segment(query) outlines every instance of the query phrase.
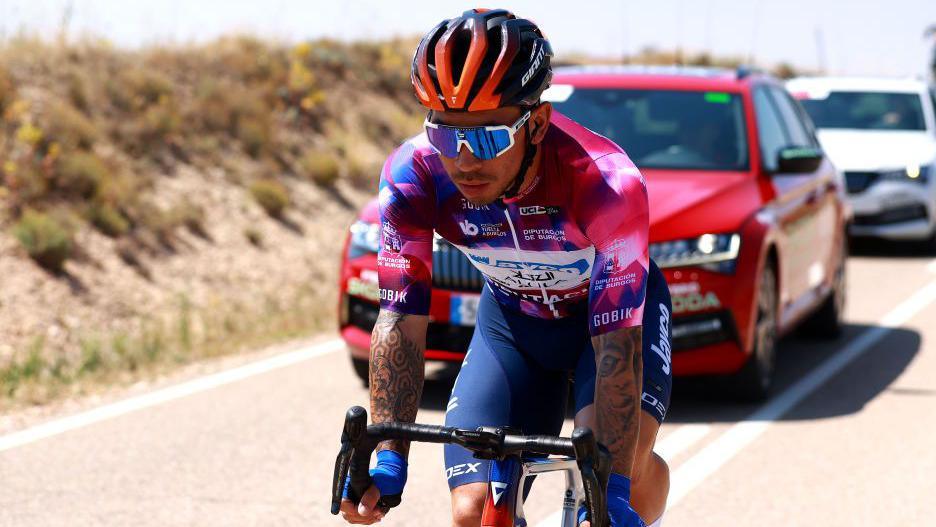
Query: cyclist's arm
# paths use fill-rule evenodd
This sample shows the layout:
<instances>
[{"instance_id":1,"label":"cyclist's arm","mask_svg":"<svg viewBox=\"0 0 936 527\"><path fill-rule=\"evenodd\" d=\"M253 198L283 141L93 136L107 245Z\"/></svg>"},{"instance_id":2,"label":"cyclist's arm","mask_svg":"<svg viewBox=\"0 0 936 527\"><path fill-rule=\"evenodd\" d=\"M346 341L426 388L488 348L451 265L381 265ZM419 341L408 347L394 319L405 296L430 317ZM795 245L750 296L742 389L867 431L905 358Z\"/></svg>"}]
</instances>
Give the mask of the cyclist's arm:
<instances>
[{"instance_id":1,"label":"cyclist's arm","mask_svg":"<svg viewBox=\"0 0 936 527\"><path fill-rule=\"evenodd\" d=\"M415 422L424 380L424 356L428 315L412 315L381 309L371 337L370 384L371 414L374 423L393 421ZM407 457L409 444L401 441L386 441L379 446L378 450L391 449Z\"/></svg>"},{"instance_id":2,"label":"cyclist's arm","mask_svg":"<svg viewBox=\"0 0 936 527\"><path fill-rule=\"evenodd\" d=\"M381 174L379 198L381 222L381 241L377 264L381 308L371 337L370 384L371 414L374 423L390 421L415 422L424 380L424 356L431 287L432 243L434 204L430 189L430 181L414 160L408 144L404 144L388 160ZM391 449L406 457L409 445L399 441L389 441L379 446L378 450Z\"/></svg>"},{"instance_id":3,"label":"cyclist's arm","mask_svg":"<svg viewBox=\"0 0 936 527\"><path fill-rule=\"evenodd\" d=\"M596 433L598 440L610 450L613 460L613 472L630 477L635 456L638 435L642 370L642 317L649 261L648 250L648 205L645 185L637 170L624 154L612 154L596 160L600 172L583 177L585 184L576 193L582 205L585 233L594 244L596 251L589 300L590 330L596 355L596 390L595 397Z\"/></svg>"}]
</instances>

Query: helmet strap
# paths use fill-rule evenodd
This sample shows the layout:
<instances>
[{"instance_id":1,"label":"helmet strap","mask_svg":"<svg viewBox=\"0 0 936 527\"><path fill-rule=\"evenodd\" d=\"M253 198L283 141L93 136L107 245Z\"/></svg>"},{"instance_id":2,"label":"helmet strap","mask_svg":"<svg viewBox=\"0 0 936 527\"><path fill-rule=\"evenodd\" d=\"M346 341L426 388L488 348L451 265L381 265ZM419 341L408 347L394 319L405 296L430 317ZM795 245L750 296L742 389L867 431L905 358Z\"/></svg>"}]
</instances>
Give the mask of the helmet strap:
<instances>
[{"instance_id":1,"label":"helmet strap","mask_svg":"<svg viewBox=\"0 0 936 527\"><path fill-rule=\"evenodd\" d=\"M530 122L533 119L526 121L525 125L527 128L526 149L517 174L511 183L504 192L502 199L511 199L517 196L522 187L526 173L530 167L536 155L538 146L532 143L532 137L536 130L530 130Z\"/></svg>"}]
</instances>

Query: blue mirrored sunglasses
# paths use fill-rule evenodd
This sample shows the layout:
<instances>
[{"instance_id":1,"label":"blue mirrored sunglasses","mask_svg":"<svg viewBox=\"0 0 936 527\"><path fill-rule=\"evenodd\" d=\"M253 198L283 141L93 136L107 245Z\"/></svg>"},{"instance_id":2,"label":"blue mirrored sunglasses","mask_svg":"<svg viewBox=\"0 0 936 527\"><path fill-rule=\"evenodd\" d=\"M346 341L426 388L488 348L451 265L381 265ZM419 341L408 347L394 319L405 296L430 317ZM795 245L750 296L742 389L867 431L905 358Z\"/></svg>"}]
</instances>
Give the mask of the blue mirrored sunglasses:
<instances>
[{"instance_id":1,"label":"blue mirrored sunglasses","mask_svg":"<svg viewBox=\"0 0 936 527\"><path fill-rule=\"evenodd\" d=\"M494 159L509 150L515 143L515 135L523 125L529 120L531 112L527 111L511 126L504 125L473 127L456 127L431 123L427 117L424 124L430 144L445 157L453 158L457 157L462 145L465 145L474 156L482 160Z\"/></svg>"}]
</instances>

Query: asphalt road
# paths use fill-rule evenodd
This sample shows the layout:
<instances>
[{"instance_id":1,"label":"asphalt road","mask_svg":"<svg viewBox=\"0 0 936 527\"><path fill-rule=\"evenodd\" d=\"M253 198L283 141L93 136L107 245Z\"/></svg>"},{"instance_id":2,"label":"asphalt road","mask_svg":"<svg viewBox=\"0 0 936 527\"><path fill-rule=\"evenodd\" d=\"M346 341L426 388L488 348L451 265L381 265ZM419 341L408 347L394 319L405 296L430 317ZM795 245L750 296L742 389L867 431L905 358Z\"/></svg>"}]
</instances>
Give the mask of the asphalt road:
<instances>
[{"instance_id":1,"label":"asphalt road","mask_svg":"<svg viewBox=\"0 0 936 527\"><path fill-rule=\"evenodd\" d=\"M741 405L727 400L712 384L676 381L671 411L657 446L672 468L673 486L665 526L793 526L936 525L936 306L936 258L901 246L873 245L849 260L848 328L842 339L831 343L791 337L781 342L776 395L765 405ZM170 387L83 413L49 418L44 424L0 436L0 526L251 526L297 526L342 525L328 510L329 485L343 413L351 404L366 404L367 394L354 377L345 353L332 342ZM416 445L411 456L410 480L403 504L380 524L386 526L447 526L448 500L439 446ZM556 525L553 515L559 505L559 478L539 479L526 509L531 525ZM441 423L449 384L429 382L419 416L421 422Z\"/></svg>"}]
</instances>

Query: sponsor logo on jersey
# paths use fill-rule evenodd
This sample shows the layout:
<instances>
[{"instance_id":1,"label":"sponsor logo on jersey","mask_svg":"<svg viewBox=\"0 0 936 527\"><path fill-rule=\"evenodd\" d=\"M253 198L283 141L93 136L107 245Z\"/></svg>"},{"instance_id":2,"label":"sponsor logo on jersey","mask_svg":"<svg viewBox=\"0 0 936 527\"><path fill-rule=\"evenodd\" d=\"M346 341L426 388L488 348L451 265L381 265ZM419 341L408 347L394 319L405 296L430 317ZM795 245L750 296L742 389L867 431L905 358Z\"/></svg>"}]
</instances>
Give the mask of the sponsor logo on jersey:
<instances>
[{"instance_id":1,"label":"sponsor logo on jersey","mask_svg":"<svg viewBox=\"0 0 936 527\"><path fill-rule=\"evenodd\" d=\"M550 271L581 275L585 274L589 268L589 262L584 259L568 264L557 264L542 262L522 262L506 260L497 260L494 266L503 269L512 269L534 271Z\"/></svg>"},{"instance_id":2,"label":"sponsor logo on jersey","mask_svg":"<svg viewBox=\"0 0 936 527\"><path fill-rule=\"evenodd\" d=\"M609 255L602 269L605 274L615 274L624 272L631 263L636 260L635 256L629 250L627 240L619 239L613 242L605 252Z\"/></svg>"},{"instance_id":3,"label":"sponsor logo on jersey","mask_svg":"<svg viewBox=\"0 0 936 527\"><path fill-rule=\"evenodd\" d=\"M560 213L560 208L555 206L536 206L528 206L519 208L520 214L522 216L537 215L546 214L551 215Z\"/></svg>"},{"instance_id":4,"label":"sponsor logo on jersey","mask_svg":"<svg viewBox=\"0 0 936 527\"><path fill-rule=\"evenodd\" d=\"M461 201L463 210L471 210L486 211L490 210L490 205L477 205L472 203L466 199L462 198Z\"/></svg>"},{"instance_id":5,"label":"sponsor logo on jersey","mask_svg":"<svg viewBox=\"0 0 936 527\"><path fill-rule=\"evenodd\" d=\"M387 251L398 253L402 250L402 242L395 228L391 224L384 222L381 229L384 249Z\"/></svg>"},{"instance_id":6,"label":"sponsor logo on jersey","mask_svg":"<svg viewBox=\"0 0 936 527\"><path fill-rule=\"evenodd\" d=\"M469 236L475 236L479 234L479 229L477 225L470 222L466 219L458 223L464 235Z\"/></svg>"},{"instance_id":7,"label":"sponsor logo on jersey","mask_svg":"<svg viewBox=\"0 0 936 527\"><path fill-rule=\"evenodd\" d=\"M481 461L476 463L467 463L455 465L451 467L446 468L444 472L447 480L455 476L473 473L478 473L478 467L481 465Z\"/></svg>"},{"instance_id":8,"label":"sponsor logo on jersey","mask_svg":"<svg viewBox=\"0 0 936 527\"><path fill-rule=\"evenodd\" d=\"M565 231L562 229L543 228L539 229L523 229L523 240L528 241L541 240L546 241L550 240L564 242L566 239Z\"/></svg>"},{"instance_id":9,"label":"sponsor logo on jersey","mask_svg":"<svg viewBox=\"0 0 936 527\"><path fill-rule=\"evenodd\" d=\"M671 348L669 338L669 326L670 316L669 312L664 304L659 304L660 314L660 335L658 344L651 344L651 350L659 356L663 360L662 371L669 376L671 367Z\"/></svg>"},{"instance_id":10,"label":"sponsor logo on jersey","mask_svg":"<svg viewBox=\"0 0 936 527\"><path fill-rule=\"evenodd\" d=\"M661 416L665 417L666 409L662 401L647 392L643 392L641 396L642 402L646 403L658 411Z\"/></svg>"},{"instance_id":11,"label":"sponsor logo on jersey","mask_svg":"<svg viewBox=\"0 0 936 527\"><path fill-rule=\"evenodd\" d=\"M489 258L469 254L470 258L475 262L499 269L500 273L484 273L493 281L508 288L524 289L545 287L550 288L569 281L573 277L581 277L588 272L590 265L587 260L581 259L569 264L558 264L543 262L521 262L510 260L498 260L492 265ZM582 281L577 279L576 284Z\"/></svg>"},{"instance_id":12,"label":"sponsor logo on jersey","mask_svg":"<svg viewBox=\"0 0 936 527\"><path fill-rule=\"evenodd\" d=\"M379 298L384 301L398 303L406 303L407 292L402 292L389 289L379 288Z\"/></svg>"},{"instance_id":13,"label":"sponsor logo on jersey","mask_svg":"<svg viewBox=\"0 0 936 527\"><path fill-rule=\"evenodd\" d=\"M633 307L626 308L617 309L607 312L593 315L593 326L597 328L606 325L622 321L631 319L633 315Z\"/></svg>"}]
</instances>

